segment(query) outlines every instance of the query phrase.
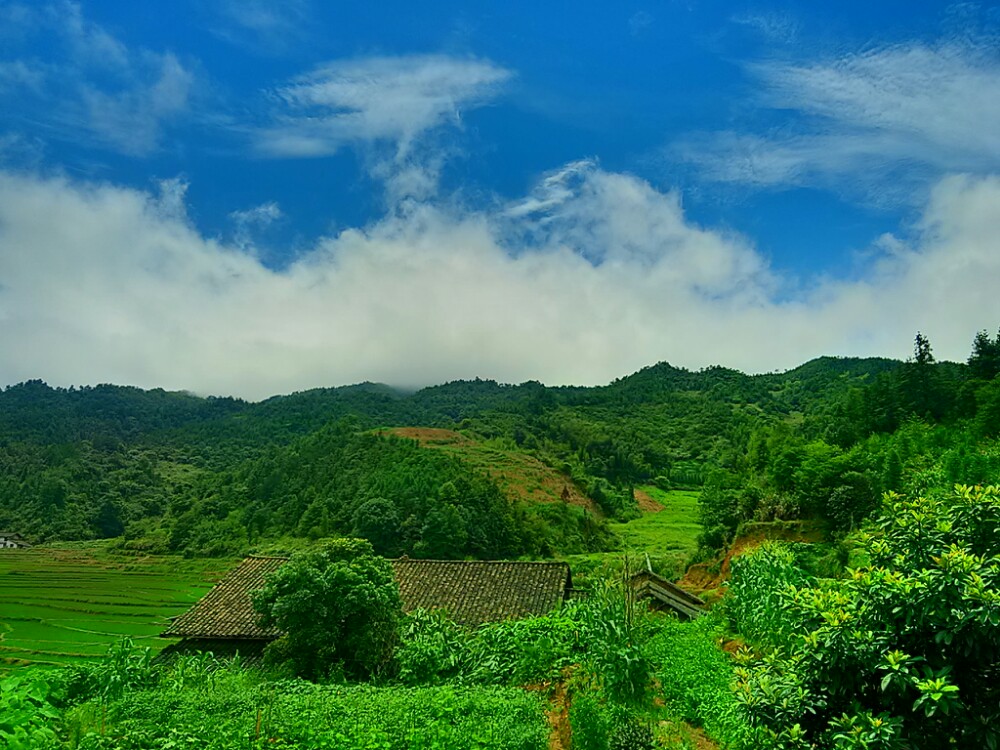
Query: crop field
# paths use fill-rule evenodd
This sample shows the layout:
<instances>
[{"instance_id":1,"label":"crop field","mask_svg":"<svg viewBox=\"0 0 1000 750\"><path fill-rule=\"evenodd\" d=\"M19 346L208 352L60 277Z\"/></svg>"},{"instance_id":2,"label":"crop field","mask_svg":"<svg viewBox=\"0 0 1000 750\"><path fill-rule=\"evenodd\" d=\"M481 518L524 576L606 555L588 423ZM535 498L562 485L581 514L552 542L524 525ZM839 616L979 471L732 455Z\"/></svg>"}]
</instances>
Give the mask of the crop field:
<instances>
[{"instance_id":1,"label":"crop field","mask_svg":"<svg viewBox=\"0 0 1000 750\"><path fill-rule=\"evenodd\" d=\"M184 560L176 557L142 558L118 557L108 553L102 545L59 545L28 550L0 550L0 670L27 664L60 664L103 656L109 645L124 635L157 651L170 642L158 638L169 618L180 614L207 591L215 580L232 564L228 561Z\"/></svg>"},{"instance_id":2,"label":"crop field","mask_svg":"<svg viewBox=\"0 0 1000 750\"><path fill-rule=\"evenodd\" d=\"M567 556L576 578L577 571L584 574L603 567L618 568L625 553L635 559L635 564L644 564L645 554L649 555L657 571L668 576L678 576L682 574L687 563L697 548L697 537L701 530L698 520L698 503L699 491L683 490L664 491L652 486L636 487L636 495L642 510L641 517L624 523L613 521L608 524L620 541L620 550L613 552Z\"/></svg>"}]
</instances>

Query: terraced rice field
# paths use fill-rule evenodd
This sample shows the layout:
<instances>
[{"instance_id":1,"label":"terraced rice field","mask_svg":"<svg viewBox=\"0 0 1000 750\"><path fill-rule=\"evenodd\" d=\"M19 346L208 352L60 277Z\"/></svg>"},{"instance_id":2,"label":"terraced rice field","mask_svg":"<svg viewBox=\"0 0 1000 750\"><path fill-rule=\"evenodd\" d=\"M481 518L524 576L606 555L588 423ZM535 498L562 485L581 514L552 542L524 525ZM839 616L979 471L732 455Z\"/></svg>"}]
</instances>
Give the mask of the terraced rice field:
<instances>
[{"instance_id":1,"label":"terraced rice field","mask_svg":"<svg viewBox=\"0 0 1000 750\"><path fill-rule=\"evenodd\" d=\"M128 558L111 555L98 545L76 545L26 550L0 550L0 671L25 664L61 664L103 656L111 644L124 635L157 651L170 642L157 637L172 616L179 615L206 592L233 562L229 561L194 561L171 557Z\"/></svg>"}]
</instances>

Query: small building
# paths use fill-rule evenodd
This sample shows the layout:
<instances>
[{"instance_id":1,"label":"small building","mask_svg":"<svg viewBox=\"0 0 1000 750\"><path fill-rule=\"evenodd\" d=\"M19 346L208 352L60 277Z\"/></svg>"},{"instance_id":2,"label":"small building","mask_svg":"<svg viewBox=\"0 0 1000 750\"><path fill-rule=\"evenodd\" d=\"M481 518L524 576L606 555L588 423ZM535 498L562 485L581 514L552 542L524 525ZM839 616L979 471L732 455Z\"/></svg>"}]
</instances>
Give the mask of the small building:
<instances>
[{"instance_id":1,"label":"small building","mask_svg":"<svg viewBox=\"0 0 1000 750\"><path fill-rule=\"evenodd\" d=\"M405 613L418 609L444 610L459 624L473 628L484 623L543 615L558 607L568 597L572 584L569 565L559 562L466 561L421 560L404 558L391 561ZM288 558L255 556L245 559L188 611L174 619L161 637L185 639L170 648L170 652L211 651L217 655L238 653L252 659L259 656L266 644L282 635L278 629L261 627L251 599L251 592L263 588L267 577L286 562Z\"/></svg>"},{"instance_id":2,"label":"small building","mask_svg":"<svg viewBox=\"0 0 1000 750\"><path fill-rule=\"evenodd\" d=\"M32 546L19 534L14 532L0 531L0 549L26 549Z\"/></svg>"},{"instance_id":3,"label":"small building","mask_svg":"<svg viewBox=\"0 0 1000 750\"><path fill-rule=\"evenodd\" d=\"M672 612L682 619L695 619L704 614L705 602L701 599L662 577L652 572L647 559L647 569L637 573L630 578L629 582L633 589L637 600L649 599L651 608L655 610Z\"/></svg>"}]
</instances>

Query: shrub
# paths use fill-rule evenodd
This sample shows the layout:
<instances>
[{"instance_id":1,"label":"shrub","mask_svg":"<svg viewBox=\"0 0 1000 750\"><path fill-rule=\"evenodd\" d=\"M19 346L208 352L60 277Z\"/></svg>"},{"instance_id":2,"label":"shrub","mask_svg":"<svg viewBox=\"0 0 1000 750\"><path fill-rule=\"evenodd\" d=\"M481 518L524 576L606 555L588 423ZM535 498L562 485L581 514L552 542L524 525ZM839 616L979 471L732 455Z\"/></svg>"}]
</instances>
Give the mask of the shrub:
<instances>
[{"instance_id":1,"label":"shrub","mask_svg":"<svg viewBox=\"0 0 1000 750\"><path fill-rule=\"evenodd\" d=\"M779 746L791 747L790 732L803 747L939 748L944 747L995 748L1000 746L1000 687L996 667L1000 657L1000 491L997 487L956 488L948 497L887 495L885 510L864 545L870 562L844 579L787 587L778 604L787 621L780 628L798 635L783 642L776 651L738 671L737 693L753 720L766 728ZM744 595L752 598L753 588L748 586Z\"/></svg>"},{"instance_id":2,"label":"shrub","mask_svg":"<svg viewBox=\"0 0 1000 750\"><path fill-rule=\"evenodd\" d=\"M611 728L611 722L606 710L598 701L594 695L586 692L579 692L572 700L569 711L569 717L572 734L572 744L573 750L609 750L609 736Z\"/></svg>"},{"instance_id":3,"label":"shrub","mask_svg":"<svg viewBox=\"0 0 1000 750\"><path fill-rule=\"evenodd\" d=\"M771 646L787 643L792 636L793 623L788 620L783 610L785 592L792 586L808 584L811 579L798 565L793 545L779 542L766 542L760 546L732 560L727 596L724 602L724 611L735 630L759 645Z\"/></svg>"},{"instance_id":4,"label":"shrub","mask_svg":"<svg viewBox=\"0 0 1000 750\"><path fill-rule=\"evenodd\" d=\"M417 610L406 617L401 628L400 642L395 654L399 680L405 684L412 685L422 684L433 685L461 676L467 669L470 633L449 619L445 613L440 611L431 612Z\"/></svg>"},{"instance_id":5,"label":"shrub","mask_svg":"<svg viewBox=\"0 0 1000 750\"><path fill-rule=\"evenodd\" d=\"M55 734L52 725L59 716L59 711L49 702L50 686L37 672L29 672L22 675L13 675L0 679L0 748L7 750L33 750L54 744Z\"/></svg>"},{"instance_id":6,"label":"shrub","mask_svg":"<svg viewBox=\"0 0 1000 750\"><path fill-rule=\"evenodd\" d=\"M286 635L273 646L272 656L289 660L299 674L310 678L323 677L340 670L350 676L365 677L378 673L389 664L397 638L401 607L398 588L389 561L375 555L370 542L359 539L336 539L317 548L296 554L270 577L264 589L254 593L254 606L262 615L262 625L279 627Z\"/></svg>"}]
</instances>

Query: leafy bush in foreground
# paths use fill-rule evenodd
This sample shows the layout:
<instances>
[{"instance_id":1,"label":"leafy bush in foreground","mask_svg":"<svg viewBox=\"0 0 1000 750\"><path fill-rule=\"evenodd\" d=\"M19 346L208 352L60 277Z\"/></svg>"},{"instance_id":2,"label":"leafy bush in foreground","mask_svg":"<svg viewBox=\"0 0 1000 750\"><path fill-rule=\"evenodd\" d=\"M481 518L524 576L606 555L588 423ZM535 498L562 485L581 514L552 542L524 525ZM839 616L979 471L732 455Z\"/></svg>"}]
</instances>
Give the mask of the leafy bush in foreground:
<instances>
[{"instance_id":1,"label":"leafy bush in foreground","mask_svg":"<svg viewBox=\"0 0 1000 750\"><path fill-rule=\"evenodd\" d=\"M32 750L54 742L55 734L50 723L60 715L49 700L50 686L38 673L28 672L21 675L8 676L0 680L0 750Z\"/></svg>"},{"instance_id":2,"label":"leafy bush in foreground","mask_svg":"<svg viewBox=\"0 0 1000 750\"><path fill-rule=\"evenodd\" d=\"M1000 500L1000 488L958 487L947 497L888 495L883 514L865 545L870 563L845 578L786 588L781 596L780 607L797 638L738 670L738 695L755 721L770 731L775 746L786 748L988 748L1000 747ZM741 596L752 597L755 591L749 586Z\"/></svg>"}]
</instances>

